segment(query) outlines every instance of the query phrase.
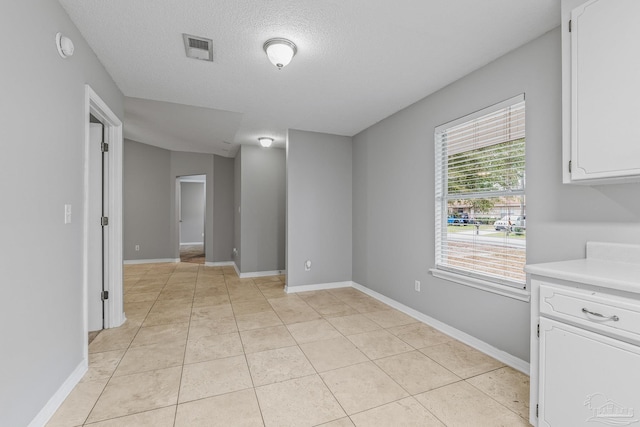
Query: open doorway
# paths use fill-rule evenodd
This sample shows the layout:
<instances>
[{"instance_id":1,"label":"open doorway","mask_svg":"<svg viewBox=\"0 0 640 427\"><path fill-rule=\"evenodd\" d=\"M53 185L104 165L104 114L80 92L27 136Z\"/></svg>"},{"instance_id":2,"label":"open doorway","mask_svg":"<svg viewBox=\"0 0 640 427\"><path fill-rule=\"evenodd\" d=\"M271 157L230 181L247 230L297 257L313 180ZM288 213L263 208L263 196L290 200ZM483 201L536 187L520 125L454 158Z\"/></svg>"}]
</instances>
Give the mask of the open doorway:
<instances>
[{"instance_id":1,"label":"open doorway","mask_svg":"<svg viewBox=\"0 0 640 427\"><path fill-rule=\"evenodd\" d=\"M85 97L85 111L86 117L85 142L84 207L84 222L83 291L85 336L89 337L89 331L98 331L103 329L121 326L125 320L123 309L122 249L122 122L92 89L86 84ZM88 358L88 338L85 342L84 354Z\"/></svg>"},{"instance_id":2,"label":"open doorway","mask_svg":"<svg viewBox=\"0 0 640 427\"><path fill-rule=\"evenodd\" d=\"M205 221L206 199L206 175L190 175L177 177L178 222L180 254L180 261L199 264L205 264Z\"/></svg>"}]
</instances>

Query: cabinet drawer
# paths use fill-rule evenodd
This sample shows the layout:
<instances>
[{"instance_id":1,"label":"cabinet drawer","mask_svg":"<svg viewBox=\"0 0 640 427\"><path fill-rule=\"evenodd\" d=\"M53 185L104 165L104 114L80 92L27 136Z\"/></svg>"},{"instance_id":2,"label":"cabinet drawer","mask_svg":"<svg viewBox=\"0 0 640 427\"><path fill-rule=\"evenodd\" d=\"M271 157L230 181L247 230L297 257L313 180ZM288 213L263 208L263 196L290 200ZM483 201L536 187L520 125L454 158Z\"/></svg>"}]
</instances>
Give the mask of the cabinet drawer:
<instances>
[{"instance_id":1,"label":"cabinet drawer","mask_svg":"<svg viewBox=\"0 0 640 427\"><path fill-rule=\"evenodd\" d=\"M570 322L604 334L616 336L625 340L640 343L640 301L594 292L563 288L540 284L540 313L545 316L552 317Z\"/></svg>"}]
</instances>

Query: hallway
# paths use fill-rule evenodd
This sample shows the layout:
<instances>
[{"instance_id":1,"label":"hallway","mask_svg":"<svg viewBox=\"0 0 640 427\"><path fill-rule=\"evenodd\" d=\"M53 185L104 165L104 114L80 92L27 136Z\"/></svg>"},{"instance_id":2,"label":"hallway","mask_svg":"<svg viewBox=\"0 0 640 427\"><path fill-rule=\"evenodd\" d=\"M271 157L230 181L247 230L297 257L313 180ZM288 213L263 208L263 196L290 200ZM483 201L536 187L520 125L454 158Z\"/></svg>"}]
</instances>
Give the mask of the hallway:
<instances>
[{"instance_id":1,"label":"hallway","mask_svg":"<svg viewBox=\"0 0 640 427\"><path fill-rule=\"evenodd\" d=\"M485 426L528 426L528 377L404 314L352 288L289 294L284 293L284 275L240 280L232 267L210 267L186 263L125 265L125 310L128 320L123 327L103 331L89 346L89 370L47 426L258 426Z\"/></svg>"}]
</instances>

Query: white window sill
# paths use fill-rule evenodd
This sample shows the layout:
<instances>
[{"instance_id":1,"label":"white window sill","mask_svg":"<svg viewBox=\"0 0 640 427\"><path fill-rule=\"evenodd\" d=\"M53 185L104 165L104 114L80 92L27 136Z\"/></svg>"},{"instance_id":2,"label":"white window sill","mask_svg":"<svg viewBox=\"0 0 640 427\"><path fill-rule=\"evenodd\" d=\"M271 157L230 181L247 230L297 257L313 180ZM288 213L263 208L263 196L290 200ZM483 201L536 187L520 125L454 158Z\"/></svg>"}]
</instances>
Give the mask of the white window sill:
<instances>
[{"instance_id":1,"label":"white window sill","mask_svg":"<svg viewBox=\"0 0 640 427\"><path fill-rule=\"evenodd\" d=\"M504 296L526 302L530 302L530 291L500 284L455 273L443 270L433 268L429 270L433 276L439 278L467 286Z\"/></svg>"}]
</instances>

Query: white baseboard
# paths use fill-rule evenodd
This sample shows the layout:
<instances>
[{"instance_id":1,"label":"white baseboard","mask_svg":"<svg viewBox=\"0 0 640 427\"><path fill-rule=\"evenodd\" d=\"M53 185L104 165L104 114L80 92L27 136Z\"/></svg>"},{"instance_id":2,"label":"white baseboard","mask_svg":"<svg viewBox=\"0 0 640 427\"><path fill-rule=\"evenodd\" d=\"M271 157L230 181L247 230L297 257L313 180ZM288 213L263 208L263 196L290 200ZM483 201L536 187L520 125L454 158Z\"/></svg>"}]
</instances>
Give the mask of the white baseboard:
<instances>
[{"instance_id":1,"label":"white baseboard","mask_svg":"<svg viewBox=\"0 0 640 427\"><path fill-rule=\"evenodd\" d=\"M285 286L285 293L294 293L301 292L322 290L349 287L353 287L353 282L349 281L345 281L343 282L333 282L329 283L308 285L292 286Z\"/></svg>"},{"instance_id":2,"label":"white baseboard","mask_svg":"<svg viewBox=\"0 0 640 427\"><path fill-rule=\"evenodd\" d=\"M205 243L201 241L202 242L181 242L180 245L181 246L197 245L201 245Z\"/></svg>"},{"instance_id":3,"label":"white baseboard","mask_svg":"<svg viewBox=\"0 0 640 427\"><path fill-rule=\"evenodd\" d=\"M142 264L155 263L175 263L180 262L180 258L166 258L164 259L151 259L129 260L125 260L122 262L126 265Z\"/></svg>"},{"instance_id":4,"label":"white baseboard","mask_svg":"<svg viewBox=\"0 0 640 427\"><path fill-rule=\"evenodd\" d=\"M40 427L45 426L74 388L79 382L87 371L88 369L88 363L87 359L83 359L70 375L31 422L30 422L28 427Z\"/></svg>"},{"instance_id":5,"label":"white baseboard","mask_svg":"<svg viewBox=\"0 0 640 427\"><path fill-rule=\"evenodd\" d=\"M256 272L252 272L242 273L238 272L237 265L236 267L236 273L238 274L239 278L251 278L262 277L278 275L284 274L286 272L283 270L266 271Z\"/></svg>"},{"instance_id":6,"label":"white baseboard","mask_svg":"<svg viewBox=\"0 0 640 427\"><path fill-rule=\"evenodd\" d=\"M490 356L527 375L530 375L530 367L529 363L510 354L496 348L487 343L431 317L398 302L379 293L352 281L353 287L382 302L456 339Z\"/></svg>"},{"instance_id":7,"label":"white baseboard","mask_svg":"<svg viewBox=\"0 0 640 427\"><path fill-rule=\"evenodd\" d=\"M205 262L204 266L212 267L231 266L235 266L235 263L232 261L227 261L223 262Z\"/></svg>"}]
</instances>

